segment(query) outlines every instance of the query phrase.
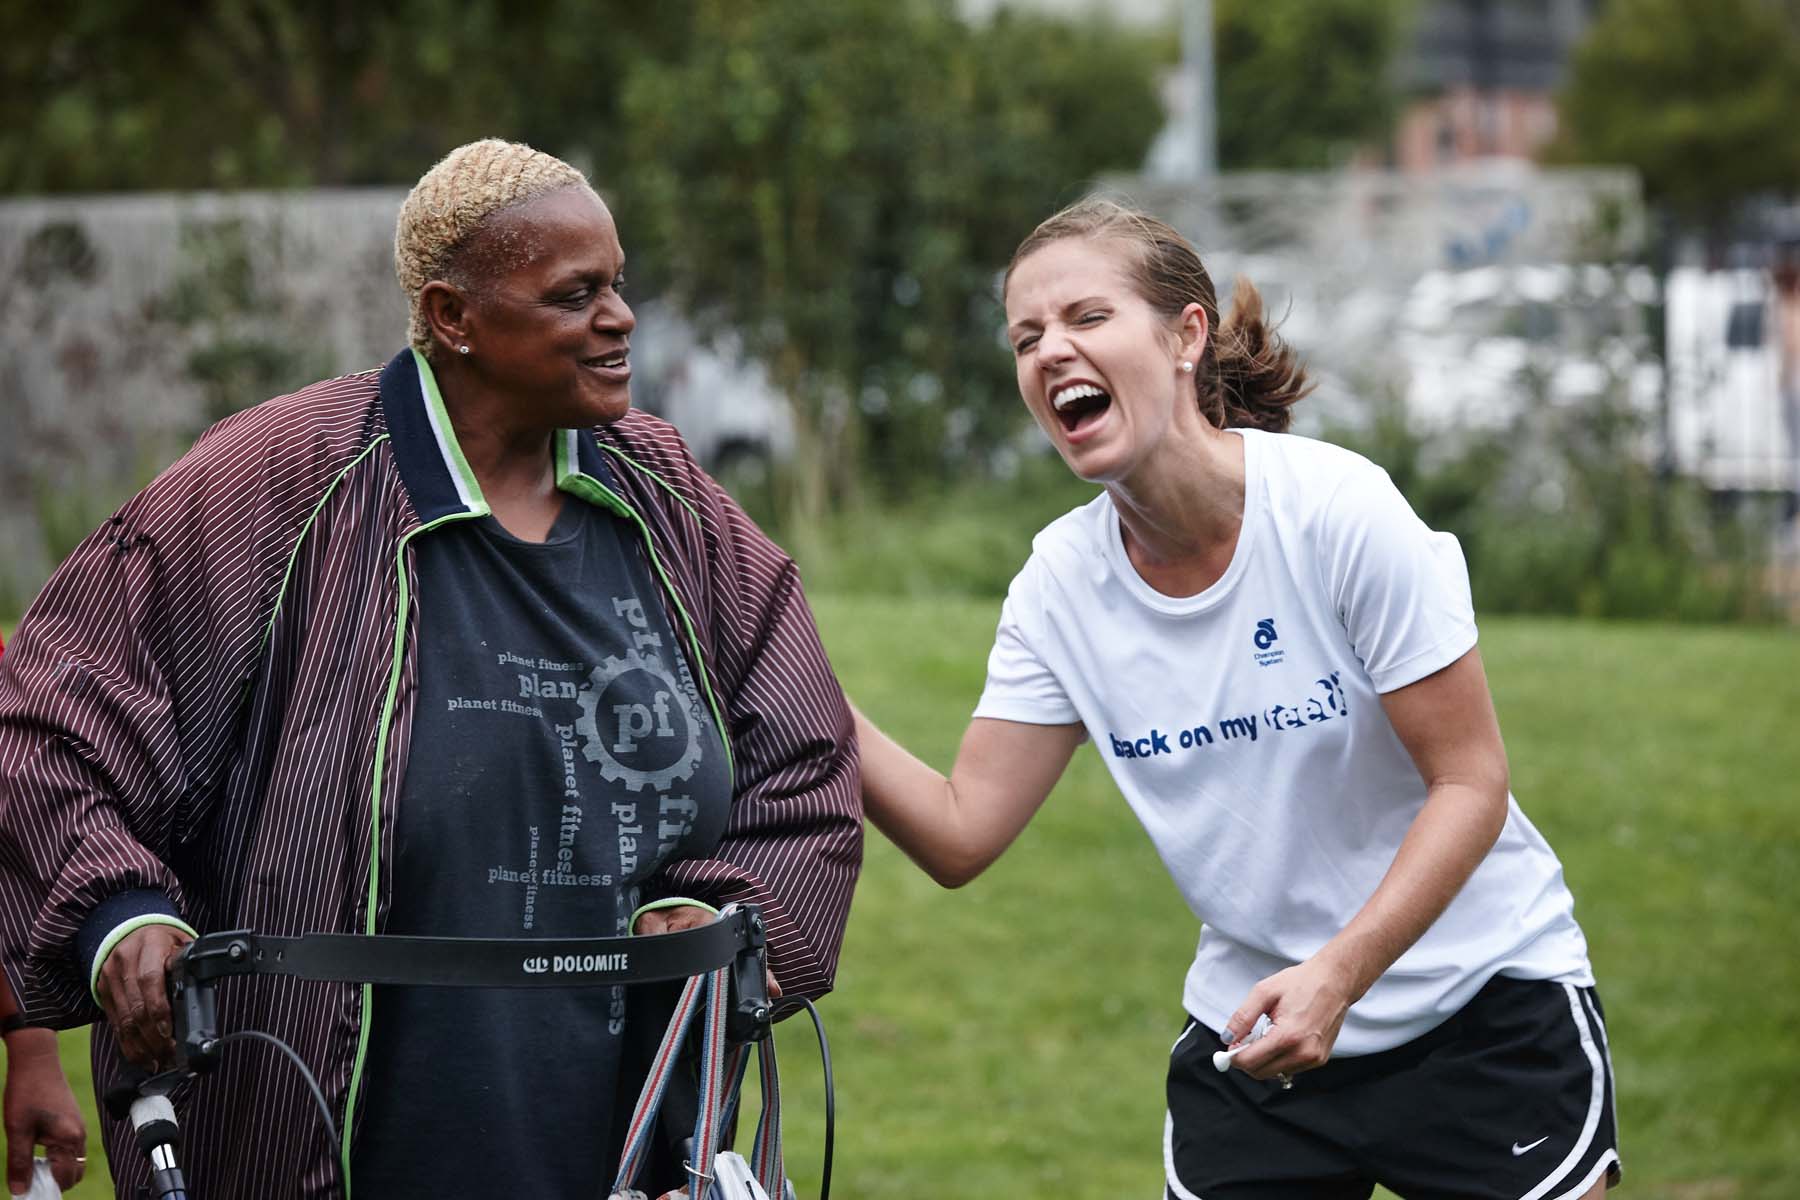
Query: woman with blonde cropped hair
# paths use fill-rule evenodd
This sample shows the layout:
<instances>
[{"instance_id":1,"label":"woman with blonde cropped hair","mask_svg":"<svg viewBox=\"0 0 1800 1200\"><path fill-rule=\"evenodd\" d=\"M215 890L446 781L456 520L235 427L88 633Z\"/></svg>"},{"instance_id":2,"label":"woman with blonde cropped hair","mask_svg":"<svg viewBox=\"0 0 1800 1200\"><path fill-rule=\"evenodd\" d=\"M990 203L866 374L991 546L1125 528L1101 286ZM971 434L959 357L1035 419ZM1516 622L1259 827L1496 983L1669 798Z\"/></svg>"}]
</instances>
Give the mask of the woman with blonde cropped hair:
<instances>
[{"instance_id":1,"label":"woman with blonde cropped hair","mask_svg":"<svg viewBox=\"0 0 1800 1200\"><path fill-rule=\"evenodd\" d=\"M148 1068L172 1060L165 970L197 929L563 939L689 928L732 900L762 907L775 980L789 999L829 990L862 849L852 726L790 562L699 467L673 428L630 407L632 311L624 297L625 255L612 214L578 170L531 147L490 139L458 148L424 175L399 211L394 266L410 305L409 345L381 369L316 384L225 419L78 548L28 611L0 668L0 834L22 848L17 868L0 874L0 934L34 1020L61 1027L95 1020L95 1083L109 1086L118 1052ZM346 1137L336 1162L311 1117L302 1079L251 1052L228 1055L205 1085L181 1095L186 1167L215 1196L374 1196L595 1196L611 1180L636 1078L640 1005L617 987L519 992L325 984L259 976L221 991L220 1026L278 1035L307 1063ZM118 1190L132 1196L148 1176L119 1121L104 1129ZM654 1185L682 1180L678 1154Z\"/></svg>"},{"instance_id":2,"label":"woman with blonde cropped hair","mask_svg":"<svg viewBox=\"0 0 1800 1200\"><path fill-rule=\"evenodd\" d=\"M1190 244L1165 223L1109 201L1088 200L1050 218L1021 243L1006 274L1004 300L1021 398L1072 471L1102 493L1041 531L1003 606L984 691L948 778L908 754L858 713L866 807L878 827L946 887L968 883L1005 850L1048 796L1081 741L1090 738L1202 926L1183 990L1184 1026L1170 1056L1163 1147L1166 1194L1176 1200L1332 1200L1368 1197L1378 1182L1402 1196L1571 1198L1599 1194L1619 1170L1604 1032L1583 937L1556 857L1510 796L1506 758L1479 655L1465 566L1454 538L1425 528L1380 468L1351 452L1284 432L1308 385L1299 359L1271 331L1254 288L1240 282L1231 314L1222 320L1210 277Z\"/></svg>"}]
</instances>

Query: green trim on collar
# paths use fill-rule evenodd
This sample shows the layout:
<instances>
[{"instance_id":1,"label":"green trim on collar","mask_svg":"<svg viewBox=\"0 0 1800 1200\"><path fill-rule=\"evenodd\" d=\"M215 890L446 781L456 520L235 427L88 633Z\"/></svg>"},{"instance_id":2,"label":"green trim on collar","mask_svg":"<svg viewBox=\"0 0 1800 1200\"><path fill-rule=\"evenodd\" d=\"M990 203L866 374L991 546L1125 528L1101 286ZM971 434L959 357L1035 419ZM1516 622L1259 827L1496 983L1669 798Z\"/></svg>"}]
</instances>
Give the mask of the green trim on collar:
<instances>
[{"instance_id":1,"label":"green trim on collar","mask_svg":"<svg viewBox=\"0 0 1800 1200\"><path fill-rule=\"evenodd\" d=\"M96 1004L101 1003L97 990L97 980L108 957L122 940L140 928L157 924L174 926L196 939L200 936L193 927L179 918L163 913L148 913L123 921L106 935L94 957L89 980L90 992Z\"/></svg>"},{"instance_id":2,"label":"green trim on collar","mask_svg":"<svg viewBox=\"0 0 1800 1200\"><path fill-rule=\"evenodd\" d=\"M635 515L626 503L603 484L579 469L579 430L565 428L555 442L556 487L618 515L630 517Z\"/></svg>"},{"instance_id":3,"label":"green trim on collar","mask_svg":"<svg viewBox=\"0 0 1800 1200\"><path fill-rule=\"evenodd\" d=\"M460 447L433 372L427 359L416 348L411 351L414 357L430 423L450 472L457 481L459 490L472 515L485 516L492 513L480 485Z\"/></svg>"},{"instance_id":4,"label":"green trim on collar","mask_svg":"<svg viewBox=\"0 0 1800 1200\"><path fill-rule=\"evenodd\" d=\"M426 357L412 349L430 425L437 440L440 451L471 516L492 515L480 484L462 451L433 371ZM579 469L579 429L563 429L552 441L556 485L559 490L572 494L622 516L633 516L628 506L608 488Z\"/></svg>"}]
</instances>

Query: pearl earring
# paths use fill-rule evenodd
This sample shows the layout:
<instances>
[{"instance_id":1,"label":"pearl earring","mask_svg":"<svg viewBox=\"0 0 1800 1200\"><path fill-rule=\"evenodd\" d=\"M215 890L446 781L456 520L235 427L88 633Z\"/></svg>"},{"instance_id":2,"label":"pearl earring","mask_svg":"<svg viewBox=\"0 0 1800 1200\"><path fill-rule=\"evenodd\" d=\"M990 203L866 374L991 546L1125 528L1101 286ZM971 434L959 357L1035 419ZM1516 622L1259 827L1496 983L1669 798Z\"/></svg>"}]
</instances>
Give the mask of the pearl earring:
<instances>
[{"instance_id":1,"label":"pearl earring","mask_svg":"<svg viewBox=\"0 0 1800 1200\"><path fill-rule=\"evenodd\" d=\"M1185 373L1192 373L1194 366L1192 362L1184 361L1180 364L1180 369Z\"/></svg>"},{"instance_id":2,"label":"pearl earring","mask_svg":"<svg viewBox=\"0 0 1800 1200\"><path fill-rule=\"evenodd\" d=\"M469 355L471 352L471 348L466 344L458 346L458 352L463 355Z\"/></svg>"}]
</instances>

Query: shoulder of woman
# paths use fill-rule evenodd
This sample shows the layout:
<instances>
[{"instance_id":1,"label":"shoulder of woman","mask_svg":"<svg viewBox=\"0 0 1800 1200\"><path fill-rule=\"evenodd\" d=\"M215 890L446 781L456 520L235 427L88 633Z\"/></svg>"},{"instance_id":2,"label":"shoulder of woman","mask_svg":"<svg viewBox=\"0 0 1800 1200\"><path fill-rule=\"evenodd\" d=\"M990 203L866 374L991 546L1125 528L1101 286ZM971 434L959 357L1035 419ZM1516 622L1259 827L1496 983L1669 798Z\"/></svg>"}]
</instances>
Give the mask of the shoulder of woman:
<instances>
[{"instance_id":1,"label":"shoulder of woman","mask_svg":"<svg viewBox=\"0 0 1800 1200\"><path fill-rule=\"evenodd\" d=\"M147 520L160 513L177 520L238 507L251 495L264 504L309 511L322 489L374 441L379 401L374 371L320 382L233 413L207 429L183 455L161 473L126 506Z\"/></svg>"},{"instance_id":2,"label":"shoulder of woman","mask_svg":"<svg viewBox=\"0 0 1800 1200\"><path fill-rule=\"evenodd\" d=\"M685 528L708 544L745 539L767 541L747 515L726 500L724 490L706 474L676 428L660 418L634 409L620 419L594 430L603 454L628 496L653 505L668 515L678 529Z\"/></svg>"},{"instance_id":3,"label":"shoulder of woman","mask_svg":"<svg viewBox=\"0 0 1800 1200\"><path fill-rule=\"evenodd\" d=\"M1386 512L1400 495L1384 467L1356 451L1329 442L1293 434L1259 433L1262 443L1258 448L1263 491L1283 521L1291 525L1341 527L1347 519L1353 524L1372 510Z\"/></svg>"},{"instance_id":4,"label":"shoulder of woman","mask_svg":"<svg viewBox=\"0 0 1800 1200\"><path fill-rule=\"evenodd\" d=\"M378 376L374 370L317 382L235 411L206 429L181 461L208 462L257 454L310 455L355 454L367 446L377 432L374 419L379 410Z\"/></svg>"},{"instance_id":5,"label":"shoulder of woman","mask_svg":"<svg viewBox=\"0 0 1800 1200\"><path fill-rule=\"evenodd\" d=\"M666 483L689 495L696 489L702 472L695 457L677 428L661 418L634 408L621 418L596 430L596 436L602 445L614 451L613 459L628 468L632 467L654 473Z\"/></svg>"},{"instance_id":6,"label":"shoulder of woman","mask_svg":"<svg viewBox=\"0 0 1800 1200\"><path fill-rule=\"evenodd\" d=\"M1106 558L1107 524L1117 520L1116 511L1103 493L1093 500L1066 512L1041 528L1032 536L1029 545L1018 547L1017 568L1008 589L1009 596L1055 587L1053 581L1060 578L1081 578L1092 573L1095 563Z\"/></svg>"},{"instance_id":7,"label":"shoulder of woman","mask_svg":"<svg viewBox=\"0 0 1800 1200\"><path fill-rule=\"evenodd\" d=\"M1330 486L1344 482L1347 478L1380 476L1384 469L1363 454L1334 442L1294 433L1275 433L1252 429L1237 430L1247 438L1258 439L1258 449L1266 470L1280 470L1287 474Z\"/></svg>"},{"instance_id":8,"label":"shoulder of woman","mask_svg":"<svg viewBox=\"0 0 1800 1200\"><path fill-rule=\"evenodd\" d=\"M1063 513L1044 525L1031 539L1031 549L1034 555L1053 554L1063 551L1083 552L1099 547L1109 535L1110 524L1117 521L1117 509L1104 491L1091 499Z\"/></svg>"}]
</instances>

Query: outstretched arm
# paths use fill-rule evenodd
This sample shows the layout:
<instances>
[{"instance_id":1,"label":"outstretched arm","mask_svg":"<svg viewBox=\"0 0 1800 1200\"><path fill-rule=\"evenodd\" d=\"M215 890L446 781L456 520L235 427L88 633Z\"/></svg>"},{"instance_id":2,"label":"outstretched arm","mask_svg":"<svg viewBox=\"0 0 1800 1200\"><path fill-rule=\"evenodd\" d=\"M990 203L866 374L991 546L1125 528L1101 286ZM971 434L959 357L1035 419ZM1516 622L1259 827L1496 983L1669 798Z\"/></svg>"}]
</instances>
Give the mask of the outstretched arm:
<instances>
[{"instance_id":1,"label":"outstretched arm","mask_svg":"<svg viewBox=\"0 0 1800 1200\"><path fill-rule=\"evenodd\" d=\"M940 885L954 889L972 881L1011 844L1045 800L1084 736L1081 725L1041 725L985 718L972 719L948 779L891 739L852 704L862 756L864 810L877 827Z\"/></svg>"}]
</instances>

